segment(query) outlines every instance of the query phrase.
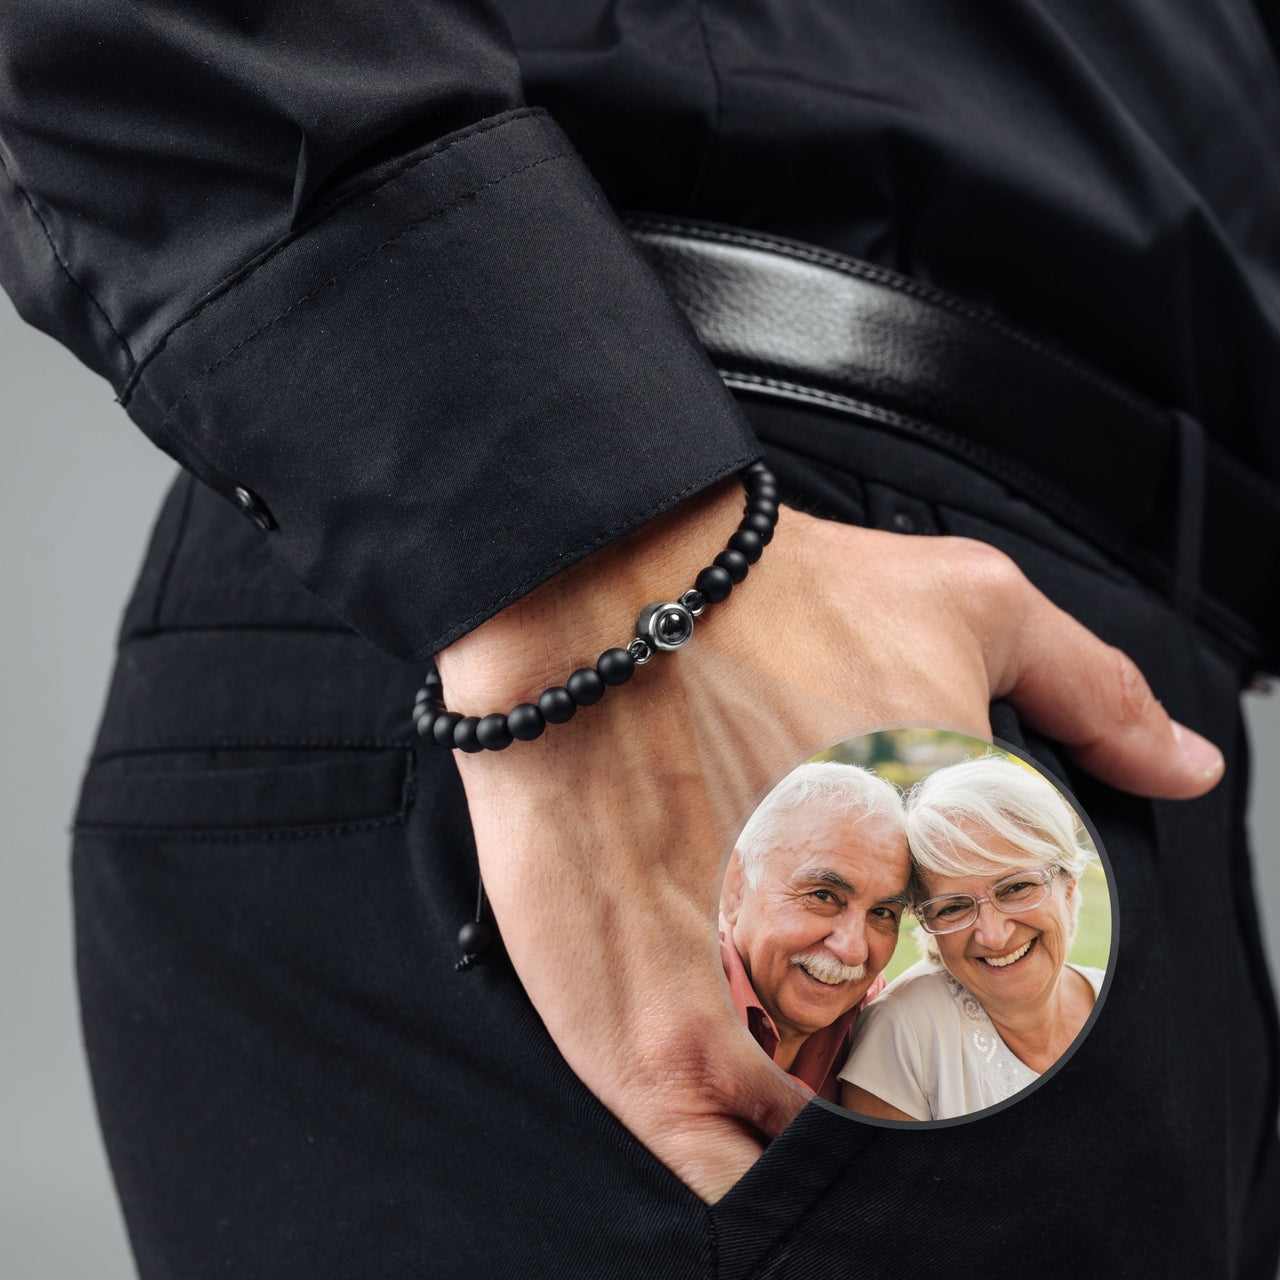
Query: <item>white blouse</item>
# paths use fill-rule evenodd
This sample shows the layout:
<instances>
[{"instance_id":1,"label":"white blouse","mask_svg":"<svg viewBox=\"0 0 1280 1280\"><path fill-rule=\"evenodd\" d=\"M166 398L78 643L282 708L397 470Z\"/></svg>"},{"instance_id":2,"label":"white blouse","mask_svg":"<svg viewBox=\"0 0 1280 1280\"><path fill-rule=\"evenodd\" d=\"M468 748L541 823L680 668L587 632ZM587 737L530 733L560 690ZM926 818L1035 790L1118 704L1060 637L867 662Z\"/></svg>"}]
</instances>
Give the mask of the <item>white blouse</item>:
<instances>
[{"instance_id":1,"label":"white blouse","mask_svg":"<svg viewBox=\"0 0 1280 1280\"><path fill-rule=\"evenodd\" d=\"M966 1115L1001 1102L1039 1078L1039 1073L1026 1066L1004 1043L979 1001L942 966L923 959L894 980L861 1014L849 1056L839 1078L864 1089L918 1121L937 1120ZM1090 984L1097 999L1105 974L1104 970L1072 965Z\"/></svg>"}]
</instances>

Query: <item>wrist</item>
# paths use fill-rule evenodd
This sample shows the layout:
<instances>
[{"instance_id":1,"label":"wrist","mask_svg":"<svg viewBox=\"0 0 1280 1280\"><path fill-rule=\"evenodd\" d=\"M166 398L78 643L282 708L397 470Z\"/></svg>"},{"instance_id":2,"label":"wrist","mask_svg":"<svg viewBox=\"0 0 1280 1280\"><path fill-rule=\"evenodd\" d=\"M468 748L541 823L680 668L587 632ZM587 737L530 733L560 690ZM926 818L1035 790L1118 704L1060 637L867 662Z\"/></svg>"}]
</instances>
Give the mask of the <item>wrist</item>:
<instances>
[{"instance_id":1,"label":"wrist","mask_svg":"<svg viewBox=\"0 0 1280 1280\"><path fill-rule=\"evenodd\" d=\"M635 634L637 615L651 601L676 599L693 585L696 575L726 543L742 516L744 489L741 479L733 477L717 483L558 574L444 650L437 658L449 708L465 715L482 715L497 709L505 711L523 701L534 701L548 687L563 684L571 672L583 667L593 667L603 650L625 646ZM667 664L660 661L644 669L645 683L651 686ZM704 617L709 623L717 611L712 609Z\"/></svg>"}]
</instances>

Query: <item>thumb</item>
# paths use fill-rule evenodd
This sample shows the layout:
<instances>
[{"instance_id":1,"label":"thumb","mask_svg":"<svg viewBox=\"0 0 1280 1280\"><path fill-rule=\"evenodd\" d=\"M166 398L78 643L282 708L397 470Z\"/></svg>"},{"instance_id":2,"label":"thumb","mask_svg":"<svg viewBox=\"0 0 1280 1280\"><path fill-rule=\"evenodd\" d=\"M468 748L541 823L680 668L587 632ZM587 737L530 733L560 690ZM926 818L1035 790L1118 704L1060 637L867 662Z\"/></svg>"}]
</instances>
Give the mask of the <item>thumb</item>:
<instances>
[{"instance_id":1,"label":"thumb","mask_svg":"<svg viewBox=\"0 0 1280 1280\"><path fill-rule=\"evenodd\" d=\"M1220 780L1224 767L1222 753L1212 743L1168 716L1135 663L1120 650L1105 643L1028 584L1029 601L1021 613L1023 624L1001 674L993 681L992 696L1008 698L1029 726L1065 745L1073 759L1088 772L1119 789L1158 799L1189 799L1206 793Z\"/></svg>"},{"instance_id":2,"label":"thumb","mask_svg":"<svg viewBox=\"0 0 1280 1280\"><path fill-rule=\"evenodd\" d=\"M727 1057L717 1083L724 1113L735 1117L747 1133L766 1144L783 1131L812 1097L812 1092L776 1067L752 1039L748 1047L740 1041Z\"/></svg>"},{"instance_id":3,"label":"thumb","mask_svg":"<svg viewBox=\"0 0 1280 1280\"><path fill-rule=\"evenodd\" d=\"M700 1084L698 1105L690 1111L678 1106L675 1114L664 1113L659 1130L651 1137L638 1133L659 1159L706 1202L715 1203L746 1173L772 1139L778 1136L809 1101L813 1094L773 1065L739 1022L742 1034L716 1036L715 1051L705 1061L717 1063Z\"/></svg>"}]
</instances>

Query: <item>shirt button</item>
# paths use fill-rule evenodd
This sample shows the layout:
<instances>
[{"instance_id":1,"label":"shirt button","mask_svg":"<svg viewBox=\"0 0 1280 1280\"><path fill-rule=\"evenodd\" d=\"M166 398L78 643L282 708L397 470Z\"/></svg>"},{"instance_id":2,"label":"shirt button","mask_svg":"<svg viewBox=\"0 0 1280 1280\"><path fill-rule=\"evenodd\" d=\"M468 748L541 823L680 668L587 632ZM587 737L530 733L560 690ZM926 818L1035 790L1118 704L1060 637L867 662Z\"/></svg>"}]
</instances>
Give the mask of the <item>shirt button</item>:
<instances>
[{"instance_id":1,"label":"shirt button","mask_svg":"<svg viewBox=\"0 0 1280 1280\"><path fill-rule=\"evenodd\" d=\"M258 496L245 487L237 486L234 491L235 500L242 511L264 532L270 532L277 527L274 519L269 510Z\"/></svg>"},{"instance_id":2,"label":"shirt button","mask_svg":"<svg viewBox=\"0 0 1280 1280\"><path fill-rule=\"evenodd\" d=\"M917 527L915 520L906 512L900 511L894 514L892 522L894 526L898 531L908 534L915 532Z\"/></svg>"}]
</instances>

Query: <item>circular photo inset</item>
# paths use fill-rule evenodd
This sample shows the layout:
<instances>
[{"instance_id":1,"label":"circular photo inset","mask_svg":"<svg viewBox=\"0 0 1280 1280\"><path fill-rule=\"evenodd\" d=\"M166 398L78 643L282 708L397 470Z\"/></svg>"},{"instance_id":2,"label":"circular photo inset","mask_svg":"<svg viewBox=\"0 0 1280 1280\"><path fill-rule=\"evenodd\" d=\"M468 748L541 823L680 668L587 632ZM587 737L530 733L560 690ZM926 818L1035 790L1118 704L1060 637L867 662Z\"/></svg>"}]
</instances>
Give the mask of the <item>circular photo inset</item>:
<instances>
[{"instance_id":1,"label":"circular photo inset","mask_svg":"<svg viewBox=\"0 0 1280 1280\"><path fill-rule=\"evenodd\" d=\"M788 773L760 803L736 839L721 886L720 951L733 1004L762 1049L779 1066L821 1097L877 1123L955 1122L1005 1105L1063 1065L1098 1015L1114 950L1113 884L1087 820L1055 783L1009 748L946 730L913 728L874 732L831 747Z\"/></svg>"}]
</instances>

